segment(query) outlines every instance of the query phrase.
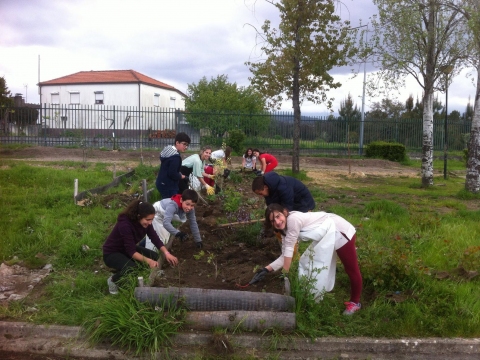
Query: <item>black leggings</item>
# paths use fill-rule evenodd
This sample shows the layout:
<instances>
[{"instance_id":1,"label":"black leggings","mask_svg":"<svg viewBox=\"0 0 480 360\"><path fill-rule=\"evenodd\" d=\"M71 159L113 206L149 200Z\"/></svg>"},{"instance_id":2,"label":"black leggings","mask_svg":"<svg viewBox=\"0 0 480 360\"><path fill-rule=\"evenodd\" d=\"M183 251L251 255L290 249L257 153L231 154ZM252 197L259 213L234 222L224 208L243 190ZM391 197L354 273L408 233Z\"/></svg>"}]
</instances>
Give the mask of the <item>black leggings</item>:
<instances>
[{"instance_id":1,"label":"black leggings","mask_svg":"<svg viewBox=\"0 0 480 360\"><path fill-rule=\"evenodd\" d=\"M185 178L179 180L179 193L182 194L184 190L188 189L189 187L189 176L193 171L193 166L192 168L184 167L186 166L181 166L180 172L185 176Z\"/></svg>"},{"instance_id":2,"label":"black leggings","mask_svg":"<svg viewBox=\"0 0 480 360\"><path fill-rule=\"evenodd\" d=\"M116 283L120 278L133 269L138 266L138 261L137 261L123 253L116 252L118 253L104 254L103 256L104 262L107 266L118 271L112 276L112 281ZM159 254L152 250L136 245L136 251L144 256L154 260L158 260Z\"/></svg>"}]
</instances>

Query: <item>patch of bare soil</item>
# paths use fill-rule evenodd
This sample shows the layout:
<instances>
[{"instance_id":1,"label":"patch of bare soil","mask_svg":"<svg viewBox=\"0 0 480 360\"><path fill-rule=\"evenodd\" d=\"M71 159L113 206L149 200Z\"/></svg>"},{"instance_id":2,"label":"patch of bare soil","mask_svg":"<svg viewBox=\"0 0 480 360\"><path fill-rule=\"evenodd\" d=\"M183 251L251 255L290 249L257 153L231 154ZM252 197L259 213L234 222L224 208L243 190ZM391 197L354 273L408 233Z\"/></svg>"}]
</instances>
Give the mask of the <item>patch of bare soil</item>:
<instances>
[{"instance_id":1,"label":"patch of bare soil","mask_svg":"<svg viewBox=\"0 0 480 360\"><path fill-rule=\"evenodd\" d=\"M4 263L0 263L0 304L10 301L20 300L26 297L35 287L38 284L51 272L51 265L48 265L41 269L28 269L18 264L14 264L10 266ZM32 311L36 311L33 308Z\"/></svg>"},{"instance_id":2,"label":"patch of bare soil","mask_svg":"<svg viewBox=\"0 0 480 360\"><path fill-rule=\"evenodd\" d=\"M67 160L76 161L99 162L116 163L120 166L133 168L141 161L147 164L155 165L159 165L159 151L143 151L139 150L131 151L105 151L97 149L72 149L48 147L35 146L16 150L6 149L0 149L0 158L24 160L25 161L62 161ZM405 176L414 177L419 176L419 170L412 169L391 161L375 159L354 159L336 158L306 157L302 156L300 159L300 169L313 172L322 175L326 173L331 174L339 173L354 176L374 175L379 176ZM279 169L291 168L292 164L292 157L288 155L278 154L273 151L272 154L276 156L279 162ZM241 157L232 157L232 166L239 168L241 164ZM184 154L185 157L191 154Z\"/></svg>"},{"instance_id":3,"label":"patch of bare soil","mask_svg":"<svg viewBox=\"0 0 480 360\"><path fill-rule=\"evenodd\" d=\"M255 196L249 188L249 192L242 192L244 198L240 207L236 212L226 213L223 208L223 203L220 199L214 202L210 201L208 205L198 204L195 211L204 245L202 250L197 249L192 239L182 244L175 239L171 251L179 260L179 265L174 268L168 266L163 269L163 276L157 277L154 286L165 287L169 286L229 290L241 290L252 278L256 270L268 265L280 255L281 247L272 233L267 237L262 231L250 232L245 228L251 228L252 224L238 224L230 226L217 226L217 219L226 215L233 222L238 222L238 217L243 217L259 206L264 207L263 201L258 201L251 205L246 200ZM276 275L271 275L264 281L244 288L252 292L262 291L283 294L284 290L283 281ZM252 176L245 176L241 184L228 184L240 191L251 185ZM181 230L189 233L189 226L187 222L181 226Z\"/></svg>"}]
</instances>

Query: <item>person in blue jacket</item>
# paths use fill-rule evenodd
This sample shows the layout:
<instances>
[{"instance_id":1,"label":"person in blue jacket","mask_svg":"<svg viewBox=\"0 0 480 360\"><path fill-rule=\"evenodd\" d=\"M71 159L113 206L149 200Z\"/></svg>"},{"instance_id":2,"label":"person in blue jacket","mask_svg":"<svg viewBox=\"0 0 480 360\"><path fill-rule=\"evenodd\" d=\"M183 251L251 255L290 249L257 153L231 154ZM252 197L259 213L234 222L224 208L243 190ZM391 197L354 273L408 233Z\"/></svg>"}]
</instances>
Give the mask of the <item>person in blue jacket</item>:
<instances>
[{"instance_id":1,"label":"person in blue jacket","mask_svg":"<svg viewBox=\"0 0 480 360\"><path fill-rule=\"evenodd\" d=\"M308 188L300 181L292 177L279 175L275 172L268 172L263 175L254 179L252 183L252 191L259 195L264 197L267 206L273 203L281 204L284 207L290 211L308 212L315 208L315 202Z\"/></svg>"},{"instance_id":2,"label":"person in blue jacket","mask_svg":"<svg viewBox=\"0 0 480 360\"><path fill-rule=\"evenodd\" d=\"M185 152L191 141L189 136L183 132L179 132L175 138L175 145L169 145L164 148L160 154L160 159L161 163L158 175L156 181L156 188L160 193L162 199L169 198L179 193L179 181L186 177L180 172L182 160L180 152Z\"/></svg>"}]
</instances>

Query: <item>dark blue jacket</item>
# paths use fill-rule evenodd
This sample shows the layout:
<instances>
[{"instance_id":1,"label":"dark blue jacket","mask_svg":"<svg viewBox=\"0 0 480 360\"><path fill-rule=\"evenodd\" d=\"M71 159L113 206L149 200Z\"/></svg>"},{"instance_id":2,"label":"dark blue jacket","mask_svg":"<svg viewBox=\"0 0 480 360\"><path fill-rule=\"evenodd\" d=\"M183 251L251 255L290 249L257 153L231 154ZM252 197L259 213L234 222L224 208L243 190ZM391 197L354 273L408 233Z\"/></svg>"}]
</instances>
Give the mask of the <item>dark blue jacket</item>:
<instances>
[{"instance_id":1,"label":"dark blue jacket","mask_svg":"<svg viewBox=\"0 0 480 360\"><path fill-rule=\"evenodd\" d=\"M156 186L159 192L164 196L169 197L179 192L179 181L181 178L180 167L181 169L182 159L180 155L176 149L172 146L166 146L162 151L160 155L160 159L161 163L158 175L156 181Z\"/></svg>"},{"instance_id":2,"label":"dark blue jacket","mask_svg":"<svg viewBox=\"0 0 480 360\"><path fill-rule=\"evenodd\" d=\"M315 202L308 188L300 181L292 177L286 176L281 176L274 172L269 172L264 175L264 182L267 186L269 190L269 196L265 197L266 204L277 203L285 207L290 211L294 210L295 211L307 212L315 208Z\"/></svg>"}]
</instances>

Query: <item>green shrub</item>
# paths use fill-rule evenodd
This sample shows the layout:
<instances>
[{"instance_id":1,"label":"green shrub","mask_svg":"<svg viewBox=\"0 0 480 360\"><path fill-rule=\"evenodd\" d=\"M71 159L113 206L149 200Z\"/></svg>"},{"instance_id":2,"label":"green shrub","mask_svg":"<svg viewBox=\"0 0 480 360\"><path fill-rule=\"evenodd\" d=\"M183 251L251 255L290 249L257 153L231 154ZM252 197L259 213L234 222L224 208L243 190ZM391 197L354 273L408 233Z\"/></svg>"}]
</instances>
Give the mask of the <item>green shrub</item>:
<instances>
[{"instance_id":1,"label":"green shrub","mask_svg":"<svg viewBox=\"0 0 480 360\"><path fill-rule=\"evenodd\" d=\"M406 160L406 149L404 145L399 143L389 143L382 141L376 141L378 142L373 142L368 145L366 149L366 157L375 158L380 158L392 161L400 162Z\"/></svg>"},{"instance_id":2,"label":"green shrub","mask_svg":"<svg viewBox=\"0 0 480 360\"><path fill-rule=\"evenodd\" d=\"M223 141L223 137L209 136L202 136L200 140L200 144L202 147L205 146L211 146L215 149L217 149L221 148Z\"/></svg>"},{"instance_id":3,"label":"green shrub","mask_svg":"<svg viewBox=\"0 0 480 360\"><path fill-rule=\"evenodd\" d=\"M233 150L235 153L239 154L243 153L243 143L246 137L242 130L235 129L237 130L233 130L229 131L228 144Z\"/></svg>"},{"instance_id":4,"label":"green shrub","mask_svg":"<svg viewBox=\"0 0 480 360\"><path fill-rule=\"evenodd\" d=\"M407 240L396 234L393 238L388 239L384 239L383 246L367 241L361 243L362 250L359 254L359 262L364 282L366 287L372 286L377 291L381 290L394 291L405 288L407 284L413 282L418 275L418 269L410 265L408 259L412 257L412 251L411 246ZM419 263L417 266L421 267Z\"/></svg>"}]
</instances>

